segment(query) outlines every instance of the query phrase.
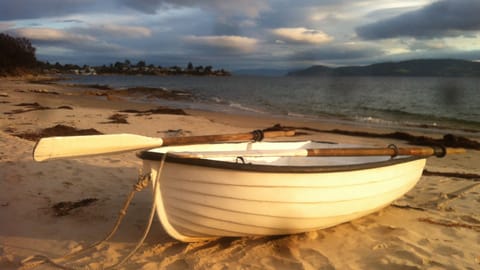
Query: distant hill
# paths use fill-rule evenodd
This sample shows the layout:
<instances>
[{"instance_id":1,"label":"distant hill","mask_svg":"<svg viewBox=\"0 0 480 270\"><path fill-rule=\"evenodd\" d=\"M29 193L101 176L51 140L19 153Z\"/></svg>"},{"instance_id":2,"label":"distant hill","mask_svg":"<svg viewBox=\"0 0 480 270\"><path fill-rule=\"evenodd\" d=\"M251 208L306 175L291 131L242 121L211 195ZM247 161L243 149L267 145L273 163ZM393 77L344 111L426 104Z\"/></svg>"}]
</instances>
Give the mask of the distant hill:
<instances>
[{"instance_id":1,"label":"distant hill","mask_svg":"<svg viewBox=\"0 0 480 270\"><path fill-rule=\"evenodd\" d=\"M306 69L289 72L286 76L443 76L466 77L471 77L480 76L480 62L475 62L462 60L446 59L421 59L417 60L412 60L397 62L391 62L379 63L366 66L355 66L337 67L335 68L319 65L312 66Z\"/></svg>"}]
</instances>

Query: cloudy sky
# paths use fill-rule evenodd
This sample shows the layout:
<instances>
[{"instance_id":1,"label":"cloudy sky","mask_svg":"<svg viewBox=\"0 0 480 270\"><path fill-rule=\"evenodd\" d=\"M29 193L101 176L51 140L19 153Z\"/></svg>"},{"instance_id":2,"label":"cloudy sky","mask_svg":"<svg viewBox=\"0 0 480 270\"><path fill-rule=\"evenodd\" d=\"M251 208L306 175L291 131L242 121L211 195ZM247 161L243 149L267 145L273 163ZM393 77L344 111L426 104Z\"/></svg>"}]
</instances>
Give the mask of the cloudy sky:
<instances>
[{"instance_id":1,"label":"cloudy sky","mask_svg":"<svg viewBox=\"0 0 480 270\"><path fill-rule=\"evenodd\" d=\"M217 68L237 69L248 68L273 68L288 69L320 64L335 66L350 65L361 65L384 61L394 61L417 58L452 58L480 60L480 0L260 0L28 0L1 0L0 5L0 32L29 38L37 49L38 58L52 62L84 64L106 64L127 59L134 63L139 60L158 65L185 65L190 61L197 65L211 65Z\"/></svg>"}]
</instances>

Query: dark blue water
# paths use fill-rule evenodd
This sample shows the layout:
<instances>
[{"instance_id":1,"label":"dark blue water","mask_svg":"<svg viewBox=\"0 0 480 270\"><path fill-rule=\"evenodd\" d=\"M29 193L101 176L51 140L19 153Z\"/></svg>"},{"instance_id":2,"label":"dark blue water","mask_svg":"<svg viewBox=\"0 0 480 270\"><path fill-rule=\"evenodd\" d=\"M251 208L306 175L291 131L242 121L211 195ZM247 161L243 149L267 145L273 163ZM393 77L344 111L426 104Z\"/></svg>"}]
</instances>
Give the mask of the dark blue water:
<instances>
[{"instance_id":1,"label":"dark blue water","mask_svg":"<svg viewBox=\"0 0 480 270\"><path fill-rule=\"evenodd\" d=\"M314 118L335 118L373 124L413 126L423 126L480 131L480 78L384 77L333 77L323 78L301 77L265 77L243 76L221 77L163 76L132 76L111 75L107 76L73 76L69 83L88 84L106 84L118 89L136 86L163 87L172 90L183 90L192 93L194 99L188 102L169 101L170 105L186 108L193 108L217 111L231 111Z\"/></svg>"}]
</instances>

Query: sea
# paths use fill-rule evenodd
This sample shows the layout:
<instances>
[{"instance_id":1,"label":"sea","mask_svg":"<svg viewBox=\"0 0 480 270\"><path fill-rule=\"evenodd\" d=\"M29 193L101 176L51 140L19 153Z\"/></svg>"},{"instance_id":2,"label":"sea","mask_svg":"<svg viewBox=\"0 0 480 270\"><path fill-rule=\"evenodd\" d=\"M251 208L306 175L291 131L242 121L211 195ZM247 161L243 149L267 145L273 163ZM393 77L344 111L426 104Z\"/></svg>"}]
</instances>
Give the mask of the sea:
<instances>
[{"instance_id":1,"label":"sea","mask_svg":"<svg viewBox=\"0 0 480 270\"><path fill-rule=\"evenodd\" d=\"M480 78L470 77L311 77L286 76L280 77L235 75L226 77L198 76L161 76L101 75L91 76L73 75L64 83L91 85L106 85L118 89L125 89L133 87L147 87L187 92L191 98L187 100L145 100L140 102L154 102L160 105L186 109L198 109L219 112L258 115L266 115L326 121L341 121L370 126L377 126L407 129L439 129L467 133L475 137L480 136Z\"/></svg>"}]
</instances>

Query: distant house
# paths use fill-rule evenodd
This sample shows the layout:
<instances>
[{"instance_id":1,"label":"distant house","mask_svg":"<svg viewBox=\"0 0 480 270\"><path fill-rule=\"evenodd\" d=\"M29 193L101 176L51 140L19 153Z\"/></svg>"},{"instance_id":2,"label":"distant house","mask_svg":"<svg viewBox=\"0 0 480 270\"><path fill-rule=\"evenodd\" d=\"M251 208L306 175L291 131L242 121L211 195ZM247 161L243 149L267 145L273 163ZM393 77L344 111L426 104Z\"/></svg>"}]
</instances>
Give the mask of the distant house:
<instances>
[{"instance_id":1,"label":"distant house","mask_svg":"<svg viewBox=\"0 0 480 270\"><path fill-rule=\"evenodd\" d=\"M78 74L83 75L97 75L97 73L95 69L91 67L87 66L83 68L78 71Z\"/></svg>"}]
</instances>

